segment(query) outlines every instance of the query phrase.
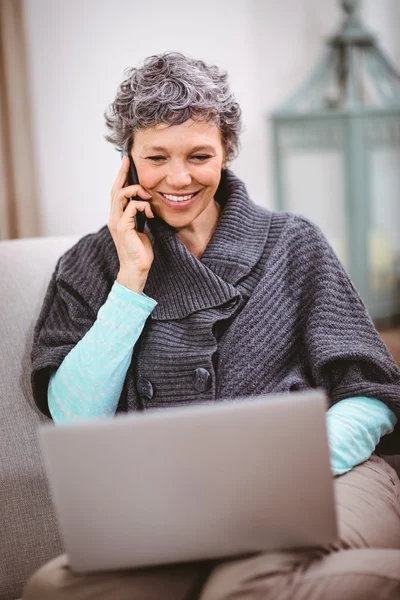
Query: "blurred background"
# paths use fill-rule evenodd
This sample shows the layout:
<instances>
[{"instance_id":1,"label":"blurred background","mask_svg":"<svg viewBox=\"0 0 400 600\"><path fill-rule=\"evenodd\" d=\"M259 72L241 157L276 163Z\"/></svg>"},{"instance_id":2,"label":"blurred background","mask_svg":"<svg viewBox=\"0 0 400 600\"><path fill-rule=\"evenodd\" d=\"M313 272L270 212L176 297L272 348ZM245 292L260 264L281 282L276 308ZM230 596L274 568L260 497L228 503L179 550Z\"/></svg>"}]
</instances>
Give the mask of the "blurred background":
<instances>
[{"instance_id":1,"label":"blurred background","mask_svg":"<svg viewBox=\"0 0 400 600\"><path fill-rule=\"evenodd\" d=\"M243 111L242 151L231 167L245 182L254 201L269 208L304 213L321 227L351 276L376 323L388 332L394 353L400 352L400 335L397 326L400 310L400 145L400 11L400 0L279 0L204 0L200 3L119 0L0 0L0 239L90 233L108 223L110 190L119 167L120 156L105 139L104 110L111 103L126 68L138 65L147 56L165 51L179 51L215 64L228 71L232 88Z\"/></svg>"}]
</instances>

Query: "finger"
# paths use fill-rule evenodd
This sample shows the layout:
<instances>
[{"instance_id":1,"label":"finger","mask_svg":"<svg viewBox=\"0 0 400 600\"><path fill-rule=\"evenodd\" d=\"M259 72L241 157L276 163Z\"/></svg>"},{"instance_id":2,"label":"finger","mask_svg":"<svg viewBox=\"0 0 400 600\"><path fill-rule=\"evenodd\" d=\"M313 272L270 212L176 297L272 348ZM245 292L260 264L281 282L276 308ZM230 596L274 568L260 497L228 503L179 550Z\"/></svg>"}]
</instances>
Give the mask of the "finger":
<instances>
[{"instance_id":1,"label":"finger","mask_svg":"<svg viewBox=\"0 0 400 600\"><path fill-rule=\"evenodd\" d=\"M149 205L148 199L151 199L151 194L141 186L138 184L115 190L112 199L110 215L110 221L111 227L115 227L124 213L129 202L129 198L142 197L142 200L133 200L133 202L140 202L146 201L146 204ZM146 216L153 218L154 216L151 209L147 208Z\"/></svg>"},{"instance_id":2,"label":"finger","mask_svg":"<svg viewBox=\"0 0 400 600\"><path fill-rule=\"evenodd\" d=\"M128 156L124 156L121 162L121 166L116 179L112 187L111 193L111 197L113 197L116 191L120 189L124 186L126 182L129 169L129 160Z\"/></svg>"},{"instance_id":3,"label":"finger","mask_svg":"<svg viewBox=\"0 0 400 600\"><path fill-rule=\"evenodd\" d=\"M117 223L116 226L117 231L122 232L136 228L135 216L140 212L145 214L147 218L153 218L154 216L150 208L150 212L148 203L144 202L130 202L127 208Z\"/></svg>"},{"instance_id":4,"label":"finger","mask_svg":"<svg viewBox=\"0 0 400 600\"><path fill-rule=\"evenodd\" d=\"M120 220L125 223L130 220L139 212L144 212L147 218L154 218L154 214L151 205L146 201L132 201L127 203L128 204Z\"/></svg>"},{"instance_id":5,"label":"finger","mask_svg":"<svg viewBox=\"0 0 400 600\"><path fill-rule=\"evenodd\" d=\"M122 189L116 190L112 199L110 215L110 220L114 223L118 221L121 217L125 210L129 201L129 198L142 197L142 201L150 199L151 195L143 188L137 184Z\"/></svg>"},{"instance_id":6,"label":"finger","mask_svg":"<svg viewBox=\"0 0 400 600\"><path fill-rule=\"evenodd\" d=\"M143 199L148 200L152 197L150 193L141 186L137 184L129 186L123 188L117 193L120 198L132 198L138 196Z\"/></svg>"},{"instance_id":7,"label":"finger","mask_svg":"<svg viewBox=\"0 0 400 600\"><path fill-rule=\"evenodd\" d=\"M129 201L127 198L119 197L117 190L111 197L110 221L114 226L118 222L122 215Z\"/></svg>"}]
</instances>

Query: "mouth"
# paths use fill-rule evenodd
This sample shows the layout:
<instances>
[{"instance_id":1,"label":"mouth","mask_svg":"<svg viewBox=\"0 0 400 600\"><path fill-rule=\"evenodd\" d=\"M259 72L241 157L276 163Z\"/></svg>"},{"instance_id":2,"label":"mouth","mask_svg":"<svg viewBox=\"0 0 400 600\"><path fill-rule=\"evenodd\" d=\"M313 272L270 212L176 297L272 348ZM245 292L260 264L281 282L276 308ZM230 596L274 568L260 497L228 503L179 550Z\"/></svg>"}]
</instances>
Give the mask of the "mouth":
<instances>
[{"instance_id":1,"label":"mouth","mask_svg":"<svg viewBox=\"0 0 400 600\"><path fill-rule=\"evenodd\" d=\"M158 192L164 203L169 207L181 209L185 208L191 205L197 198L202 191L198 191L197 193L191 194L176 196L178 195L172 195L168 194L166 195L160 192Z\"/></svg>"}]
</instances>

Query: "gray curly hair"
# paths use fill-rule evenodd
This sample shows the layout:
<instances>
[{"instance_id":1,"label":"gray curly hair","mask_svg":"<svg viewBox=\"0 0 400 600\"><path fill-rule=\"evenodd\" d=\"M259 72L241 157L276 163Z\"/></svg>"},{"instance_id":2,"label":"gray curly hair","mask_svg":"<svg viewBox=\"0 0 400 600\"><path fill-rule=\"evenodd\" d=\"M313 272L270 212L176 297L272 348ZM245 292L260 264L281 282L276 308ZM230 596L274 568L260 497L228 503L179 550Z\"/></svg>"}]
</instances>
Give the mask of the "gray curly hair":
<instances>
[{"instance_id":1,"label":"gray curly hair","mask_svg":"<svg viewBox=\"0 0 400 600\"><path fill-rule=\"evenodd\" d=\"M105 137L120 150L130 151L133 142L134 132L141 129L152 127L162 123L173 125L181 124L190 119L200 121L204 120L219 126L228 163L237 156L240 147L239 136L241 132L241 110L229 88L226 72L213 65L189 57L177 52L165 52L145 59L141 67L124 70L126 78L118 88L116 98L104 114L109 132Z\"/></svg>"}]
</instances>

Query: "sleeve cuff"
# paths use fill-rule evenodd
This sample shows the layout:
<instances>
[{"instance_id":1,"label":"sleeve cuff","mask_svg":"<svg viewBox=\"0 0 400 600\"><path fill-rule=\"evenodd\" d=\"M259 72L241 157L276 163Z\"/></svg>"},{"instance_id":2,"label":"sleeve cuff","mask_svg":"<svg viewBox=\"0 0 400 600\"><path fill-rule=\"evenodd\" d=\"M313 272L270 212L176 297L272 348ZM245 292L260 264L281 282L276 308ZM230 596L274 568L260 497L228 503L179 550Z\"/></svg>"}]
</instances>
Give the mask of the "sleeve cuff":
<instances>
[{"instance_id":1,"label":"sleeve cuff","mask_svg":"<svg viewBox=\"0 0 400 600\"><path fill-rule=\"evenodd\" d=\"M127 288L116 281L115 281L111 290L111 293L115 295L117 299L123 300L130 303L134 307L139 307L151 313L157 304L155 300L143 293L139 294Z\"/></svg>"}]
</instances>

